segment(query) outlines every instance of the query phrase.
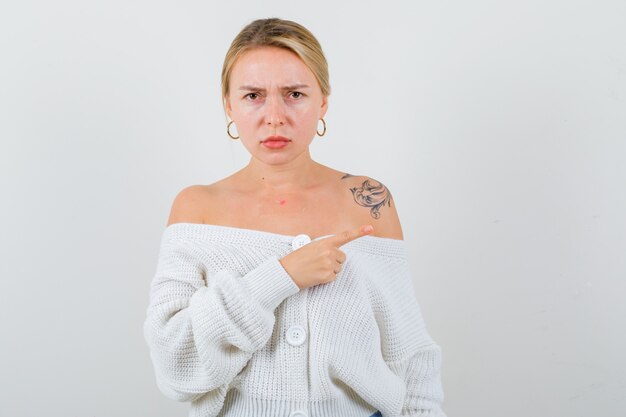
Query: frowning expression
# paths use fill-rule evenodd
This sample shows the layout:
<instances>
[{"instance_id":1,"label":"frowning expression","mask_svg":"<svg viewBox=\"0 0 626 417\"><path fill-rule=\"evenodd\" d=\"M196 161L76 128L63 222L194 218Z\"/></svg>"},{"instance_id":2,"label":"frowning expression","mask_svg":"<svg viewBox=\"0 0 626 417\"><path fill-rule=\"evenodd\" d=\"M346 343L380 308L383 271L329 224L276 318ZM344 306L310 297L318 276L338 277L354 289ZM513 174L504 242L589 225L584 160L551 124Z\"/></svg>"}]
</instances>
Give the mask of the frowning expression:
<instances>
[{"instance_id":1,"label":"frowning expression","mask_svg":"<svg viewBox=\"0 0 626 417\"><path fill-rule=\"evenodd\" d=\"M229 92L225 105L229 117L235 122L236 131L247 150L255 157L269 163L278 163L290 161L307 151L318 127L319 119L323 118L327 110L328 100L323 94L313 73L296 54L283 48L263 46L247 51L236 62L231 73ZM287 145L270 147L262 142L271 136L279 136L287 139Z\"/></svg>"}]
</instances>

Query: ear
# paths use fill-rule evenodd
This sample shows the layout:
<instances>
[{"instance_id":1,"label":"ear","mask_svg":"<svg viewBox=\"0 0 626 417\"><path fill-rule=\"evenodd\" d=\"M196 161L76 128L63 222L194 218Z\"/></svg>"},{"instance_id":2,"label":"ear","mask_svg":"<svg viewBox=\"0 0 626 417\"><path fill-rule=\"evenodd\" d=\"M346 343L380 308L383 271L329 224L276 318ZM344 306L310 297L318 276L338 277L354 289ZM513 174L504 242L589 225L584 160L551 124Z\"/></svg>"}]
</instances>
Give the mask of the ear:
<instances>
[{"instance_id":1,"label":"ear","mask_svg":"<svg viewBox=\"0 0 626 417\"><path fill-rule=\"evenodd\" d=\"M320 118L323 118L325 115L327 111L328 107L328 96L322 96L322 102L321 109Z\"/></svg>"},{"instance_id":2,"label":"ear","mask_svg":"<svg viewBox=\"0 0 626 417\"><path fill-rule=\"evenodd\" d=\"M224 107L229 119L232 120L231 114L232 110L232 109L229 98L227 97L225 98L224 99Z\"/></svg>"}]
</instances>

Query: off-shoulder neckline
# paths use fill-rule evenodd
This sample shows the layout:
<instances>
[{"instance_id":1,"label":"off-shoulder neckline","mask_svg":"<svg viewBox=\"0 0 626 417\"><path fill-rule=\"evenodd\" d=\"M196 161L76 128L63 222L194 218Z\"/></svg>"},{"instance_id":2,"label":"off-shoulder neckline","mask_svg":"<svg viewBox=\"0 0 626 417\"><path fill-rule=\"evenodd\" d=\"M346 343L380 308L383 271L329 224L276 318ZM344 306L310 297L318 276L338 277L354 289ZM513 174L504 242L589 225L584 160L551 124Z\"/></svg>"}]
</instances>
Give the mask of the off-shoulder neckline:
<instances>
[{"instance_id":1,"label":"off-shoulder neckline","mask_svg":"<svg viewBox=\"0 0 626 417\"><path fill-rule=\"evenodd\" d=\"M262 234L262 235L275 236L291 240L300 235L290 235L254 229L223 225L200 223L182 222L178 222L166 226L165 230L181 226L190 227L209 228L237 231L245 233ZM385 241L400 242L404 243L406 240L369 235L365 235L360 238L378 239ZM332 236L330 235L325 235L314 238L310 236L311 240L315 240L323 237Z\"/></svg>"},{"instance_id":2,"label":"off-shoulder neckline","mask_svg":"<svg viewBox=\"0 0 626 417\"><path fill-rule=\"evenodd\" d=\"M188 241L222 243L227 245L248 246L261 248L272 247L293 247L294 242L302 235L310 236L305 234L297 235L290 235L239 227L200 223L178 222L166 226L163 235L166 241ZM358 250L369 254L397 258L405 258L408 254L408 248L405 240L365 235L341 246L342 248ZM326 235L310 239L312 241L331 235Z\"/></svg>"}]
</instances>

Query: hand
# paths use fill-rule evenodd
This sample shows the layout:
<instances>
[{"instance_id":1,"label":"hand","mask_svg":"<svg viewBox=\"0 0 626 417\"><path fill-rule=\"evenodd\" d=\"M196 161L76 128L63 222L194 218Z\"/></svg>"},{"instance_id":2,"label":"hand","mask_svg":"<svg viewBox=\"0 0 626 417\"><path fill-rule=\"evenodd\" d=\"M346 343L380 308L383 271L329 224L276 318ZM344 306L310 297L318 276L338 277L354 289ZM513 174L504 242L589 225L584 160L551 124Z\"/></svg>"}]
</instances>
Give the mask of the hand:
<instances>
[{"instance_id":1,"label":"hand","mask_svg":"<svg viewBox=\"0 0 626 417\"><path fill-rule=\"evenodd\" d=\"M371 233L374 228L370 225L363 225L358 228L345 231L336 235L313 241L290 253L279 260L282 266L298 286L301 289L327 283L335 280L337 275L346 259L345 253L338 248L351 241Z\"/></svg>"}]
</instances>

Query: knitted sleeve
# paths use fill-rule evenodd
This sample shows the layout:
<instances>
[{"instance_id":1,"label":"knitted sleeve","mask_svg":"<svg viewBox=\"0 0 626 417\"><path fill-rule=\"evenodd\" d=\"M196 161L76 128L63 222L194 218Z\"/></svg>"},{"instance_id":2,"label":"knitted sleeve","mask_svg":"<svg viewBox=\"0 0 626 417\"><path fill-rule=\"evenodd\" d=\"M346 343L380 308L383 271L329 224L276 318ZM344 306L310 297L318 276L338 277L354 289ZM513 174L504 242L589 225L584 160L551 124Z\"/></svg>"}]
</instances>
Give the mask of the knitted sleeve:
<instances>
[{"instance_id":1,"label":"knitted sleeve","mask_svg":"<svg viewBox=\"0 0 626 417\"><path fill-rule=\"evenodd\" d=\"M421 417L447 417L441 407L444 397L441 379L441 367L442 361L441 348L431 337L428 332L418 303L414 291L409 266L407 259L403 259L396 267L397 274L389 279L390 288L394 288L395 295L393 307L389 312L389 318L385 322L383 330L385 334L382 347L384 358L390 368L406 382L406 395L400 411L400 416Z\"/></svg>"},{"instance_id":2,"label":"knitted sleeve","mask_svg":"<svg viewBox=\"0 0 626 417\"><path fill-rule=\"evenodd\" d=\"M208 274L192 242L176 241L164 241L161 246L156 272L150 287L150 300L144 325L144 336L149 348L158 387L164 395L178 401L194 401L204 395L213 397L208 402L219 408L223 402L229 384L245 366L255 351L263 347L271 336L275 320L274 309L287 297L298 292L299 288L280 264L278 257L270 257L243 275L224 269L216 273Z\"/></svg>"},{"instance_id":3,"label":"knitted sleeve","mask_svg":"<svg viewBox=\"0 0 626 417\"><path fill-rule=\"evenodd\" d=\"M407 393L401 413L402 416L418 417L446 417L441 407L444 397L441 382L441 348L437 345L433 345L428 347L423 348L416 353L404 364L405 370L405 379L407 386Z\"/></svg>"}]
</instances>

